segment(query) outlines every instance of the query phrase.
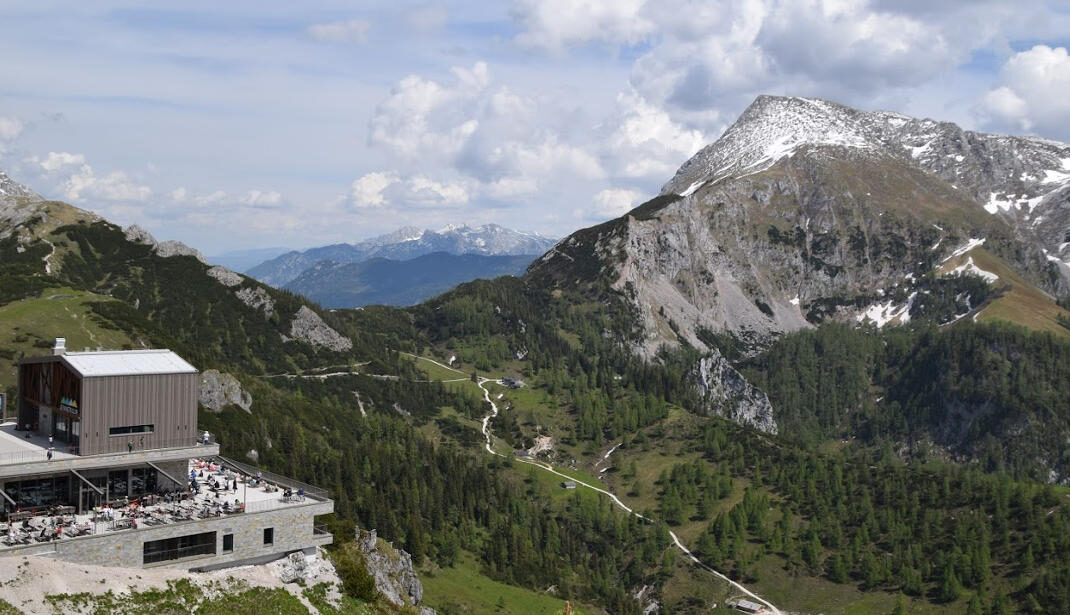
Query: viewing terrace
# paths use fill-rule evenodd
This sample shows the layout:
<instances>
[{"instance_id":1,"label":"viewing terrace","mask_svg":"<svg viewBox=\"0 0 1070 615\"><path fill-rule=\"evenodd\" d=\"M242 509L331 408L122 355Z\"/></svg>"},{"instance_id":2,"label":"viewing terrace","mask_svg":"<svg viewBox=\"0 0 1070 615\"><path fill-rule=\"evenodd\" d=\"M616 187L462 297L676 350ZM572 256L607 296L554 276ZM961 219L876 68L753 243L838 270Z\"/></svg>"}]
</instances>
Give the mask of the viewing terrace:
<instances>
[{"instance_id":1,"label":"viewing terrace","mask_svg":"<svg viewBox=\"0 0 1070 615\"><path fill-rule=\"evenodd\" d=\"M189 483L185 489L161 492L136 499L113 501L86 514L76 514L72 506L54 506L42 511L21 511L9 513L7 523L0 523L0 551L55 541L65 541L174 524L190 523L287 507L297 507L330 502L325 490L224 458L214 457L189 460ZM325 539L331 535L322 533Z\"/></svg>"}]
</instances>

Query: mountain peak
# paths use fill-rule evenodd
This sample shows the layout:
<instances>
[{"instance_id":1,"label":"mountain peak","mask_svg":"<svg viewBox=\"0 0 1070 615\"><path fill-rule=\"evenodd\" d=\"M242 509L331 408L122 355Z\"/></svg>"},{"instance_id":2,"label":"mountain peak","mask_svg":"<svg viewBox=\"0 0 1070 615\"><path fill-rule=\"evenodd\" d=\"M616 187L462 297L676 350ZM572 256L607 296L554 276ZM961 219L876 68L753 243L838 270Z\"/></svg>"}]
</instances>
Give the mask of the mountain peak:
<instances>
[{"instance_id":1,"label":"mountain peak","mask_svg":"<svg viewBox=\"0 0 1070 615\"><path fill-rule=\"evenodd\" d=\"M35 200L41 200L41 197L25 186L13 180L4 172L0 170L0 199L27 198Z\"/></svg>"},{"instance_id":2,"label":"mountain peak","mask_svg":"<svg viewBox=\"0 0 1070 615\"><path fill-rule=\"evenodd\" d=\"M671 181L663 187L662 194L673 193L687 196L703 184L732 175L746 174L763 170L784 157L791 157L800 146L809 145L867 148L874 146L870 133L859 119L864 114L848 107L821 99L784 96L760 95L752 103L718 140L704 148L683 165Z\"/></svg>"},{"instance_id":3,"label":"mountain peak","mask_svg":"<svg viewBox=\"0 0 1070 615\"><path fill-rule=\"evenodd\" d=\"M763 171L785 157L792 157L802 146L837 147L866 151L874 154L905 158L923 169L972 192L974 197L989 200L992 193L1004 200L1005 195L1017 195L1020 201L1035 198L1050 190L1033 189L1035 182L1027 182L1024 188L1017 182L1006 182L1007 177L1019 178L1022 173L1040 173L1040 184L1051 184L1064 173L1062 161L1070 155L1070 145L1045 139L996 135L963 130L954 123L914 118L894 112L880 111L864 112L827 100L801 97L761 95L757 97L721 137L695 154L662 189L662 193L688 196L703 186L730 177L739 177ZM984 176L970 181L970 165L976 166ZM989 158L988 163L976 165L979 156ZM996 168L1003 177L988 176Z\"/></svg>"}]
</instances>

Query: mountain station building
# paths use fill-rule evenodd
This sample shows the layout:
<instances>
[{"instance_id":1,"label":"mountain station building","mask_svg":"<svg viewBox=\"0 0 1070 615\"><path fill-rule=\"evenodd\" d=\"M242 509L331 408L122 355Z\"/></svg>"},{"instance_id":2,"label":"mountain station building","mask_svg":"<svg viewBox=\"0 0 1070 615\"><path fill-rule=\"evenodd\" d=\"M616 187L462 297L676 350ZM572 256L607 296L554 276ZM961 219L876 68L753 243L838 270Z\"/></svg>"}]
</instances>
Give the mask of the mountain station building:
<instances>
[{"instance_id":1,"label":"mountain station building","mask_svg":"<svg viewBox=\"0 0 1070 615\"><path fill-rule=\"evenodd\" d=\"M324 490L219 456L219 445L204 438L197 425L199 371L170 350L148 350L67 352L63 338L57 339L51 355L20 360L14 419L0 425L0 493L4 523L0 521L0 555L39 555L82 564L134 567L160 566L200 570L266 562L300 550L309 551L333 541L331 535L314 525L315 517L333 512L333 502Z\"/></svg>"}]
</instances>

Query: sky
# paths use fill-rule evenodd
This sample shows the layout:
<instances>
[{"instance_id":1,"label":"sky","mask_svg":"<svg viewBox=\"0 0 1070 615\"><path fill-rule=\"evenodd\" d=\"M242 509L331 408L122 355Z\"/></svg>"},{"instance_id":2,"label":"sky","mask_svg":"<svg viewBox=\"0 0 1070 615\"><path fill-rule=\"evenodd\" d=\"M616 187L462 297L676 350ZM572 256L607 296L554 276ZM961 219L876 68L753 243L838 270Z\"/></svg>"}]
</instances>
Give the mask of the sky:
<instances>
[{"instance_id":1,"label":"sky","mask_svg":"<svg viewBox=\"0 0 1070 615\"><path fill-rule=\"evenodd\" d=\"M1070 0L501 0L490 2L245 2L68 2L0 0L0 169L43 195L94 211L119 224L139 223L160 239L178 239L208 254L273 246L296 248L358 240L410 225L433 229L449 224L495 224L556 237L619 215L654 195L688 157L718 137L758 94L817 96L866 110L881 109L954 122L966 128L1070 141Z\"/></svg>"}]
</instances>

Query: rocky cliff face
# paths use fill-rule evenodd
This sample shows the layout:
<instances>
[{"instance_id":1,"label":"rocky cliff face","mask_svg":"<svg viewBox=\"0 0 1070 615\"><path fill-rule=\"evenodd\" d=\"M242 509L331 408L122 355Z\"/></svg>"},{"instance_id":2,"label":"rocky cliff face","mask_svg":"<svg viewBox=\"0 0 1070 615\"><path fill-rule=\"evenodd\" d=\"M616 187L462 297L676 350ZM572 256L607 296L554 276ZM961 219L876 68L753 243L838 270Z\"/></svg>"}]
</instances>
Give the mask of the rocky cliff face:
<instances>
[{"instance_id":1,"label":"rocky cliff face","mask_svg":"<svg viewBox=\"0 0 1070 615\"><path fill-rule=\"evenodd\" d=\"M211 369L201 372L201 380L199 388L199 403L204 407L215 412L219 412L228 405L234 405L247 412L251 412L252 395L243 388L240 381L230 374Z\"/></svg>"},{"instance_id":2,"label":"rocky cliff face","mask_svg":"<svg viewBox=\"0 0 1070 615\"><path fill-rule=\"evenodd\" d=\"M340 334L324 322L321 317L306 305L302 305L293 318L291 325L290 337L309 344L335 351L345 351L352 349L352 340Z\"/></svg>"},{"instance_id":3,"label":"rocky cliff face","mask_svg":"<svg viewBox=\"0 0 1070 615\"><path fill-rule=\"evenodd\" d=\"M678 171L659 196L621 218L574 234L533 264L528 274L561 286L588 287L617 294L630 304L639 325L631 342L648 357L662 345L684 343L706 350L707 332L726 332L750 340L765 340L833 318L883 323L909 318L913 294L922 291L917 282L962 246L985 239L985 248L1012 264L1029 282L1055 295L1067 292L1066 269L1059 256L1070 244L1055 242L1054 228L1065 234L1068 225L1054 221L1069 211L1070 174L1057 170L1070 165L1070 147L1043 141L967 133L949 125L884 113L864 113L824 101L793 98L760 97L718 141L699 152ZM993 210L978 198L993 192L1032 195L1035 200Z\"/></svg>"},{"instance_id":4,"label":"rocky cliff face","mask_svg":"<svg viewBox=\"0 0 1070 615\"><path fill-rule=\"evenodd\" d=\"M773 409L766 394L754 388L718 351L714 350L710 355L702 358L694 368L690 376L701 396L701 406L707 413L729 419L739 424L773 435L777 434L778 428L773 415Z\"/></svg>"},{"instance_id":5,"label":"rocky cliff face","mask_svg":"<svg viewBox=\"0 0 1070 615\"><path fill-rule=\"evenodd\" d=\"M379 541L375 530L366 531L358 528L356 536L357 545L364 557L367 569L374 579L377 590L388 602L398 608L409 606L418 607L423 598L423 588L413 566L411 556L405 551L388 547ZM420 611L420 615L434 615L435 611L424 606Z\"/></svg>"}]
</instances>

